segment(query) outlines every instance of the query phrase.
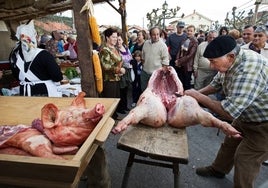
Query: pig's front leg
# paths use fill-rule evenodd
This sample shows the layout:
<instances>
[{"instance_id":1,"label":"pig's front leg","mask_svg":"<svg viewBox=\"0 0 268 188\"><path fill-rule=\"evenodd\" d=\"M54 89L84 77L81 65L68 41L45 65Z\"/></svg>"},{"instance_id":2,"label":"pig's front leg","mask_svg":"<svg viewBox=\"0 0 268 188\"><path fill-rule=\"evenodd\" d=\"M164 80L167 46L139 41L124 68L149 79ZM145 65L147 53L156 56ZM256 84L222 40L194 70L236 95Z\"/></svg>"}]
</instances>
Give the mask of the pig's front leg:
<instances>
[{"instance_id":1,"label":"pig's front leg","mask_svg":"<svg viewBox=\"0 0 268 188\"><path fill-rule=\"evenodd\" d=\"M163 125L166 121L167 117L167 112L165 107L161 101L161 98L159 97L154 93L148 89L146 89L140 97L140 98L136 107L130 111L128 115L122 120L118 123L116 127L111 131L114 133L119 133L124 130L130 125L139 123L140 122L149 126L155 127L159 127Z\"/></svg>"},{"instance_id":2,"label":"pig's front leg","mask_svg":"<svg viewBox=\"0 0 268 188\"><path fill-rule=\"evenodd\" d=\"M127 129L128 126L130 125L139 123L142 119L144 119L146 114L148 114L148 113L144 111L148 109L146 109L138 106L136 107L130 111L128 115L120 121L118 123L114 129L113 128L112 133L116 134L121 132Z\"/></svg>"}]
</instances>

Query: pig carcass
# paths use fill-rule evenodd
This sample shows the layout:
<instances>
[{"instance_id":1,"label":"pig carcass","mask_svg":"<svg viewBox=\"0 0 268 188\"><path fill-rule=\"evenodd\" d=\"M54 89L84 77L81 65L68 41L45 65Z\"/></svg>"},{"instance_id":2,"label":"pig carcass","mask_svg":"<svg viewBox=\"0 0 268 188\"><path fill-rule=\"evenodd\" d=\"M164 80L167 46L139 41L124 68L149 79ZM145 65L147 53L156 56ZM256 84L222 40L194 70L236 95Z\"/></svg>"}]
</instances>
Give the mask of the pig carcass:
<instances>
[{"instance_id":1,"label":"pig carcass","mask_svg":"<svg viewBox=\"0 0 268 188\"><path fill-rule=\"evenodd\" d=\"M101 103L96 104L94 108L90 109L86 108L84 99L85 93L81 92L73 101L71 105L60 110L53 104L50 103L44 106L41 111L41 119L36 119L32 122L32 126L23 125L9 126L0 126L0 153L24 155L30 155L47 158L64 159L57 154L72 154L77 151L79 147L87 138L101 119L105 111L104 107Z\"/></svg>"},{"instance_id":2,"label":"pig carcass","mask_svg":"<svg viewBox=\"0 0 268 188\"><path fill-rule=\"evenodd\" d=\"M163 67L153 72L146 89L142 94L139 99L135 108L131 110L127 116L120 121L112 131L114 134L119 133L124 130L130 125L139 123L140 122L147 125L154 127L161 127L166 123L171 126L181 128L193 125L200 124L207 127L216 127L221 129L225 134L239 137L239 132L235 129L228 123L220 120L216 118L211 114L200 107L198 103L194 98L189 96L183 95L184 91L181 81L178 79L177 74L173 67L169 66L167 67ZM178 94L181 97L177 97Z\"/></svg>"}]
</instances>

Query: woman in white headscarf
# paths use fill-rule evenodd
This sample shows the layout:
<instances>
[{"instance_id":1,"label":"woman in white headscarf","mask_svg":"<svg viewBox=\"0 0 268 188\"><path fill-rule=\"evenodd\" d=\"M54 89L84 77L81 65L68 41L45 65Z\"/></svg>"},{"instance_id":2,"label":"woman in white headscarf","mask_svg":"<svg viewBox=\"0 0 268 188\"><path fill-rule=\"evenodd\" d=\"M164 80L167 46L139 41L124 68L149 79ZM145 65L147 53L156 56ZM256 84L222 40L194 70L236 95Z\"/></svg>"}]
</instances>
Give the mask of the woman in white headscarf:
<instances>
[{"instance_id":1,"label":"woman in white headscarf","mask_svg":"<svg viewBox=\"0 0 268 188\"><path fill-rule=\"evenodd\" d=\"M61 71L53 56L47 51L39 48L37 48L36 31L35 31L33 22L31 21L30 23L21 25L17 28L16 36L19 41L16 46L11 53L10 57L11 67L13 74L20 82L20 95L25 96L39 96L60 97L60 94L57 90L56 83L63 79Z\"/></svg>"}]
</instances>

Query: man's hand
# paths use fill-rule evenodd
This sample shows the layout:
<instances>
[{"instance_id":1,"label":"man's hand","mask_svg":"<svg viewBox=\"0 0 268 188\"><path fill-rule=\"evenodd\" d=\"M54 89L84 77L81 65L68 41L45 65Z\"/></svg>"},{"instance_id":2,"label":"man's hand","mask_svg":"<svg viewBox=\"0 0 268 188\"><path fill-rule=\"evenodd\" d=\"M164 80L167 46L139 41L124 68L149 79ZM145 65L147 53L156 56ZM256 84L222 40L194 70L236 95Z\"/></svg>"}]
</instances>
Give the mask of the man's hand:
<instances>
[{"instance_id":1,"label":"man's hand","mask_svg":"<svg viewBox=\"0 0 268 188\"><path fill-rule=\"evenodd\" d=\"M180 64L179 60L175 60L175 66L180 67L181 67L181 62Z\"/></svg>"},{"instance_id":2,"label":"man's hand","mask_svg":"<svg viewBox=\"0 0 268 188\"><path fill-rule=\"evenodd\" d=\"M190 96L194 98L198 101L199 98L202 94L196 90L194 89L190 89L188 90L187 90L183 93L186 95Z\"/></svg>"},{"instance_id":3,"label":"man's hand","mask_svg":"<svg viewBox=\"0 0 268 188\"><path fill-rule=\"evenodd\" d=\"M120 74L124 75L126 73L126 69L122 67L120 70Z\"/></svg>"},{"instance_id":4,"label":"man's hand","mask_svg":"<svg viewBox=\"0 0 268 188\"><path fill-rule=\"evenodd\" d=\"M162 70L165 72L169 71L168 70L168 65L163 65L162 63Z\"/></svg>"},{"instance_id":5,"label":"man's hand","mask_svg":"<svg viewBox=\"0 0 268 188\"><path fill-rule=\"evenodd\" d=\"M193 74L195 79L196 77L197 79L198 74L197 70L196 72L195 70Z\"/></svg>"}]
</instances>

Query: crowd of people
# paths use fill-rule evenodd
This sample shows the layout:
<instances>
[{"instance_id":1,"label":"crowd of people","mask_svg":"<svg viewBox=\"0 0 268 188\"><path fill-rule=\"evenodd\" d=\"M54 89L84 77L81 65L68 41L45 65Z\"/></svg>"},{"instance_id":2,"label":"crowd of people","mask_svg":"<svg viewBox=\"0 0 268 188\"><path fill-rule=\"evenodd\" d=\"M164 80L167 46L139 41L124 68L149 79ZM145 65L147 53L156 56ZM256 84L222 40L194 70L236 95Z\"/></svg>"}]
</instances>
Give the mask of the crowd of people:
<instances>
[{"instance_id":1,"label":"crowd of people","mask_svg":"<svg viewBox=\"0 0 268 188\"><path fill-rule=\"evenodd\" d=\"M68 59L73 61L77 59L77 55L78 51L77 49L76 38L72 35L68 35L65 33L61 31L53 31L52 30L51 35L45 34L42 35L40 40L39 42L39 46L37 47L45 49L48 51L56 58Z\"/></svg>"},{"instance_id":2,"label":"crowd of people","mask_svg":"<svg viewBox=\"0 0 268 188\"><path fill-rule=\"evenodd\" d=\"M128 46L123 39L122 34L119 30L111 27L103 32L104 39L103 43L99 48L99 55L103 73L103 91L99 96L106 98L121 98L119 104L113 115L114 120L119 118L118 113L125 114L136 104L141 94L146 88L151 75L157 68L170 66L174 67L187 95L194 97L198 102L222 119L230 122L241 133L242 139L226 137L213 163L206 167L197 168L196 173L201 176L223 178L234 166L234 187L254 187L254 182L262 164L268 164L268 90L267 86L268 80L268 29L264 25L256 26L246 25L241 32L235 29L230 30L225 26L218 30L202 31L197 32L194 25L187 25L179 20L174 33L168 34L158 27L151 27L148 33L144 30L138 31L132 36ZM64 34L54 30L50 37L46 35L42 36L38 46L35 30L31 24L18 27L16 35L19 40L10 57L13 73L20 81L20 94L26 96L57 96L54 83L62 80L62 74L59 67L55 61L56 57L66 57L72 60L77 59L78 50L74 36L69 36L64 41ZM132 93L132 100L128 101L128 93ZM216 98L208 97L214 93Z\"/></svg>"},{"instance_id":3,"label":"crowd of people","mask_svg":"<svg viewBox=\"0 0 268 188\"><path fill-rule=\"evenodd\" d=\"M137 36L128 48L121 45L122 39L119 31L115 36L117 35L117 44L114 45L118 52L118 57L122 58L116 70L125 69L120 75L117 71L113 71L114 76L119 74L119 83L128 68L134 69L135 75L135 81L132 81L132 93L132 108L136 105L139 96L146 88L149 79L153 71L161 67L170 66L174 67L182 83L185 90L185 94L193 97L201 104L220 118L231 123L241 133L242 139L233 138L227 136L221 146L215 161L210 165L206 167L197 168L196 173L201 176L223 178L234 166L234 187L254 187L254 182L259 172L261 165L266 165L268 161L268 106L267 90L268 74L268 32L267 27L262 25L258 26L246 25L241 32L235 29L230 30L226 27L223 27L218 30L203 31L197 32L195 26L186 24L180 21L177 25L175 32L165 37L162 31L159 27L154 27L149 30L148 38L145 37L144 31L137 32ZM131 66L122 66L127 63ZM215 94L215 98L209 95ZM121 87L117 87L119 92ZM126 102L120 94L122 100ZM127 94L125 89L124 96ZM102 48L100 52L102 55Z\"/></svg>"}]
</instances>

